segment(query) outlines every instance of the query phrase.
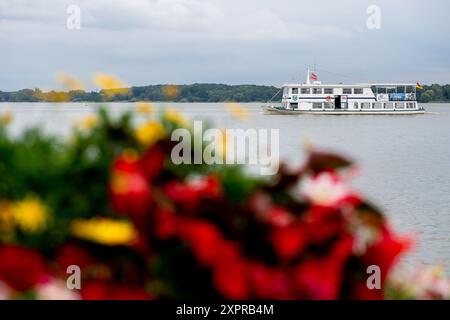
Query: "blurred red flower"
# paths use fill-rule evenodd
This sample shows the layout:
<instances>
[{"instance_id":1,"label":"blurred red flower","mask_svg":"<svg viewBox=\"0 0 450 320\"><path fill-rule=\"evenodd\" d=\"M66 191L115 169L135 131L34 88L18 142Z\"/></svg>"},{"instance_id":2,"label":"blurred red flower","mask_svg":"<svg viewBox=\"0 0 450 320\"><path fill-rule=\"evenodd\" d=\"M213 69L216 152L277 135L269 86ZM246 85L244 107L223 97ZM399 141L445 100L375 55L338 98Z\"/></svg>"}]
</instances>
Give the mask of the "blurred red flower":
<instances>
[{"instance_id":1,"label":"blurred red flower","mask_svg":"<svg viewBox=\"0 0 450 320\"><path fill-rule=\"evenodd\" d=\"M138 160L124 156L122 156L115 161L113 165L110 187L111 202L116 212L129 215L134 218L139 220L146 215L152 203L151 192L151 188L145 176L141 170Z\"/></svg>"},{"instance_id":2,"label":"blurred red flower","mask_svg":"<svg viewBox=\"0 0 450 320\"><path fill-rule=\"evenodd\" d=\"M165 185L164 190L167 196L175 203L184 207L192 208L198 204L199 200L199 195L196 189L193 188L187 184L183 183L179 181L170 181Z\"/></svg>"},{"instance_id":3,"label":"blurred red flower","mask_svg":"<svg viewBox=\"0 0 450 320\"><path fill-rule=\"evenodd\" d=\"M409 250L412 246L412 239L405 237L400 237L392 233L387 226L383 226L378 240L368 248L362 258L362 261L365 266L375 265L379 267L381 271L381 281L383 284L390 270L400 255Z\"/></svg>"},{"instance_id":4,"label":"blurred red flower","mask_svg":"<svg viewBox=\"0 0 450 320\"><path fill-rule=\"evenodd\" d=\"M180 223L180 236L182 240L186 241L198 261L206 266L213 266L221 253L219 249L220 249L224 241L220 231L214 224L201 220L188 219Z\"/></svg>"},{"instance_id":5,"label":"blurred red flower","mask_svg":"<svg viewBox=\"0 0 450 320\"><path fill-rule=\"evenodd\" d=\"M204 197L213 199L219 197L221 194L221 184L217 176L213 175L209 175L205 177L196 181L195 188L196 188L198 193L202 195Z\"/></svg>"},{"instance_id":6,"label":"blurred red flower","mask_svg":"<svg viewBox=\"0 0 450 320\"><path fill-rule=\"evenodd\" d=\"M81 289L81 295L83 299L88 300L148 300L152 298L149 294L140 287L134 287L123 284L103 282L104 281L92 281L84 284Z\"/></svg>"},{"instance_id":7,"label":"blurred red flower","mask_svg":"<svg viewBox=\"0 0 450 320\"><path fill-rule=\"evenodd\" d=\"M167 183L164 189L168 197L177 204L186 209L194 209L203 199L215 199L221 195L221 188L219 180L214 176L208 176L185 183L177 181L171 181Z\"/></svg>"},{"instance_id":8,"label":"blurred red flower","mask_svg":"<svg viewBox=\"0 0 450 320\"><path fill-rule=\"evenodd\" d=\"M96 258L88 251L79 245L72 243L67 243L59 248L55 259L62 272L65 273L67 269L67 267L71 265L75 265L79 266L81 270L93 265L96 264Z\"/></svg>"},{"instance_id":9,"label":"blurred red flower","mask_svg":"<svg viewBox=\"0 0 450 320\"><path fill-rule=\"evenodd\" d=\"M307 226L308 238L311 244L320 245L324 243L346 231L347 224L344 216L339 207L333 207L313 205L307 214Z\"/></svg>"},{"instance_id":10,"label":"blurred red flower","mask_svg":"<svg viewBox=\"0 0 450 320\"><path fill-rule=\"evenodd\" d=\"M289 260L299 256L301 254L302 254L307 245L307 230L302 222L298 221L285 226L274 227L271 234L271 238L275 251L279 258L285 260Z\"/></svg>"},{"instance_id":11,"label":"blurred red flower","mask_svg":"<svg viewBox=\"0 0 450 320\"><path fill-rule=\"evenodd\" d=\"M291 223L293 222L294 218L292 214L288 211L285 209L281 207L273 207L269 209L263 214L264 218L262 219L270 223L271 225L280 227L287 226Z\"/></svg>"},{"instance_id":12,"label":"blurred red flower","mask_svg":"<svg viewBox=\"0 0 450 320\"><path fill-rule=\"evenodd\" d=\"M254 295L260 299L278 299L285 300L294 298L291 286L292 281L288 273L280 269L266 266L260 263L252 263L249 273L249 278L251 282L251 285Z\"/></svg>"},{"instance_id":13,"label":"blurred red flower","mask_svg":"<svg viewBox=\"0 0 450 320\"><path fill-rule=\"evenodd\" d=\"M151 180L159 174L162 170L164 166L164 161L165 155L163 147L159 144L155 144L148 150L144 154L140 160L140 165L144 174L147 179Z\"/></svg>"},{"instance_id":14,"label":"blurred red flower","mask_svg":"<svg viewBox=\"0 0 450 320\"><path fill-rule=\"evenodd\" d=\"M176 214L169 210L159 209L154 213L153 226L153 230L156 237L161 240L166 240L172 237L177 235L178 229L178 219Z\"/></svg>"},{"instance_id":15,"label":"blurred red flower","mask_svg":"<svg viewBox=\"0 0 450 320\"><path fill-rule=\"evenodd\" d=\"M296 270L296 282L301 295L308 299L314 299L329 300L338 299L343 281L345 264L352 253L353 239L346 235L336 243L330 251L326 255L319 257L312 257L301 263Z\"/></svg>"},{"instance_id":16,"label":"blurred red flower","mask_svg":"<svg viewBox=\"0 0 450 320\"><path fill-rule=\"evenodd\" d=\"M225 299L247 299L250 294L250 288L248 274L248 269L245 261L238 259L234 259L232 260L223 260L222 263L216 265L213 271L213 283L217 289Z\"/></svg>"},{"instance_id":17,"label":"blurred red flower","mask_svg":"<svg viewBox=\"0 0 450 320\"><path fill-rule=\"evenodd\" d=\"M32 289L35 285L44 281L48 278L48 274L44 260L35 250L17 246L6 245L0 247L0 280L7 284L8 286L17 291L24 292Z\"/></svg>"}]
</instances>

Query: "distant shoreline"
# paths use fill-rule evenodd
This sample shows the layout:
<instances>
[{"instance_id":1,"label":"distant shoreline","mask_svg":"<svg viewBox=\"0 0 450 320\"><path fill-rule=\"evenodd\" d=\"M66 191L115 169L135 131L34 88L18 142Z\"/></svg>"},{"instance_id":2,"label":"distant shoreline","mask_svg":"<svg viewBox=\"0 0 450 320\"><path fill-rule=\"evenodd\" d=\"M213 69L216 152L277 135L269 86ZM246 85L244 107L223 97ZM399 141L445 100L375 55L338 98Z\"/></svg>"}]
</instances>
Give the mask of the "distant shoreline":
<instances>
[{"instance_id":1,"label":"distant shoreline","mask_svg":"<svg viewBox=\"0 0 450 320\"><path fill-rule=\"evenodd\" d=\"M38 88L32 89L26 89L10 92L6 92L0 91L0 102L78 102L82 103L95 102L103 103L110 102L139 102L143 101L154 102L208 103L228 102L232 101L241 103L266 102L270 100L277 101L281 101L281 93L280 88L274 86L258 85L241 85L207 84L174 85L153 85L120 89L118 94L116 89L111 90L89 91L78 90L74 91L52 91L44 92ZM435 84L431 85L424 85L423 88L417 91L418 102L421 103L433 102L438 103L446 103L450 102L450 84L442 85ZM168 95L166 88L170 86L172 91Z\"/></svg>"}]
</instances>

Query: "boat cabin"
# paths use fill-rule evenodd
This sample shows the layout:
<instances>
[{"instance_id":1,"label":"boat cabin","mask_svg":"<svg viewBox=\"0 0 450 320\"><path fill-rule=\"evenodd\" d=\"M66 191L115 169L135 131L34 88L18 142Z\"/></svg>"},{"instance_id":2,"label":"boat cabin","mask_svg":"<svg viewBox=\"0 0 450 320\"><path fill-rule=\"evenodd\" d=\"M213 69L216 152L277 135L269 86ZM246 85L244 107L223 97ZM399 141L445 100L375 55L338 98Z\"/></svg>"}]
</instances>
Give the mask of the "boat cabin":
<instances>
[{"instance_id":1,"label":"boat cabin","mask_svg":"<svg viewBox=\"0 0 450 320\"><path fill-rule=\"evenodd\" d=\"M400 84L359 84L355 85L339 84L323 84L315 82L303 84L285 84L283 87L282 108L294 110L363 110L411 110L419 108L416 99L416 85L408 83Z\"/></svg>"}]
</instances>

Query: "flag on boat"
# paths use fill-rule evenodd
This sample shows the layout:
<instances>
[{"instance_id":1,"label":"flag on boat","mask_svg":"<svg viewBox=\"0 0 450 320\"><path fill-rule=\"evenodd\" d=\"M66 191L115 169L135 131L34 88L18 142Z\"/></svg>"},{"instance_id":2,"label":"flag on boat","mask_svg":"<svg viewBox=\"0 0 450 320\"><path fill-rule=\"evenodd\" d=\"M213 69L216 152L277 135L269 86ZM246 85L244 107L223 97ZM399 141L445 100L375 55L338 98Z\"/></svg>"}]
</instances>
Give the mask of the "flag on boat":
<instances>
[{"instance_id":1,"label":"flag on boat","mask_svg":"<svg viewBox=\"0 0 450 320\"><path fill-rule=\"evenodd\" d=\"M310 75L310 80L315 81L319 80L318 79L318 77L313 71Z\"/></svg>"},{"instance_id":2,"label":"flag on boat","mask_svg":"<svg viewBox=\"0 0 450 320\"><path fill-rule=\"evenodd\" d=\"M419 83L416 84L416 89L423 89L423 85L422 85Z\"/></svg>"}]
</instances>

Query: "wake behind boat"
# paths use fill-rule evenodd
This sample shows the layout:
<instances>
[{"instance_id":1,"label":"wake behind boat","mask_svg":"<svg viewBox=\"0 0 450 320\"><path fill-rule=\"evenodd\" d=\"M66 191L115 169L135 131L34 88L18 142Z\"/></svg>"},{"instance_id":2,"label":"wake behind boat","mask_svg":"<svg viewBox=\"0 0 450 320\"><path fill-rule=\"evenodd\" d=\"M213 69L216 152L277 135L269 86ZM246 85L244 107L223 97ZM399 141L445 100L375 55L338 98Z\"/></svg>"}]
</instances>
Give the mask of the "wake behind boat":
<instances>
[{"instance_id":1,"label":"wake behind boat","mask_svg":"<svg viewBox=\"0 0 450 320\"><path fill-rule=\"evenodd\" d=\"M315 114L332 115L355 114L361 115L365 114L376 115L402 115L421 114L425 113L425 109L419 106L416 96L416 91L420 84L404 83L364 84L349 85L345 84L322 84L315 73L308 70L307 75L307 81L302 84L285 84L282 88L283 92L281 104L268 104L262 106L263 112L270 114Z\"/></svg>"}]
</instances>

